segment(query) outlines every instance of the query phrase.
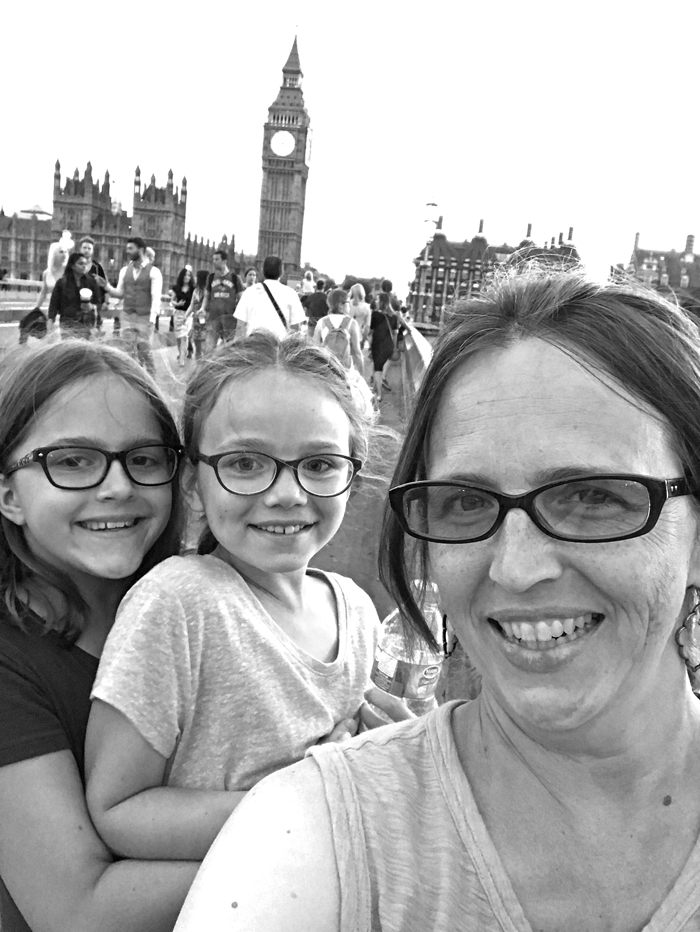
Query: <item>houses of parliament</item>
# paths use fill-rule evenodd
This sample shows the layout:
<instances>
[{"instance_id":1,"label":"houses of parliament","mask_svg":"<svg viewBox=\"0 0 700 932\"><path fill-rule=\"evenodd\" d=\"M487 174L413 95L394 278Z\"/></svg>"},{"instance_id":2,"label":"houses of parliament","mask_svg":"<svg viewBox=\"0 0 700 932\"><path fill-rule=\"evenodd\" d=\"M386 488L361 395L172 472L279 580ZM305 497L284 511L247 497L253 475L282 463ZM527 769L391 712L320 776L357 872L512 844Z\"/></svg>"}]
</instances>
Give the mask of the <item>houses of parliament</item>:
<instances>
[{"instance_id":1,"label":"houses of parliament","mask_svg":"<svg viewBox=\"0 0 700 932\"><path fill-rule=\"evenodd\" d=\"M153 248L166 285L174 281L180 268L188 264L196 269L209 267L214 250L223 246L229 252L231 265L235 265L235 235L224 234L220 242L211 242L185 233L188 192L186 177L176 186L170 170L164 187L159 187L153 174L147 184L142 178L139 166L134 171L132 215L111 196L109 170L102 181L93 177L90 161L81 177L77 168L72 177L62 181L60 161L55 161L52 214L37 206L8 216L0 207L0 266L11 279L38 280L47 265L49 244L58 240L63 230L69 230L77 245L86 234L95 240L96 254L112 281L126 261L125 247L129 237L138 236ZM301 88L302 74L296 37L283 70L283 80L277 96L269 109L263 131L260 215L257 257L241 254L240 262L252 264L270 254L282 257L284 274L292 278L300 275L301 247L311 130Z\"/></svg>"}]
</instances>

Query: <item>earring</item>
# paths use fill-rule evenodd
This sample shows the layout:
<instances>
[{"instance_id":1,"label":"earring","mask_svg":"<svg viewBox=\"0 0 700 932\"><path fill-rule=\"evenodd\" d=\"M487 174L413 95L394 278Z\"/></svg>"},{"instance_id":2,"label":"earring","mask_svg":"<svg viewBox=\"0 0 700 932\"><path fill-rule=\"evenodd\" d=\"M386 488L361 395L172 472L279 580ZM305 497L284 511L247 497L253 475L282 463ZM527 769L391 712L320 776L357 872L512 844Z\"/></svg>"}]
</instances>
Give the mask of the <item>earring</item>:
<instances>
[{"instance_id":1,"label":"earring","mask_svg":"<svg viewBox=\"0 0 700 932\"><path fill-rule=\"evenodd\" d=\"M456 635L452 631L452 647L448 651L448 623L447 616L444 612L442 615L442 639L443 653L445 660L453 654L458 642Z\"/></svg>"},{"instance_id":2,"label":"earring","mask_svg":"<svg viewBox=\"0 0 700 932\"><path fill-rule=\"evenodd\" d=\"M692 687L694 692L700 692L700 642L700 603L698 590L693 590L693 605L682 625L676 630L675 637L679 653L686 666Z\"/></svg>"}]
</instances>

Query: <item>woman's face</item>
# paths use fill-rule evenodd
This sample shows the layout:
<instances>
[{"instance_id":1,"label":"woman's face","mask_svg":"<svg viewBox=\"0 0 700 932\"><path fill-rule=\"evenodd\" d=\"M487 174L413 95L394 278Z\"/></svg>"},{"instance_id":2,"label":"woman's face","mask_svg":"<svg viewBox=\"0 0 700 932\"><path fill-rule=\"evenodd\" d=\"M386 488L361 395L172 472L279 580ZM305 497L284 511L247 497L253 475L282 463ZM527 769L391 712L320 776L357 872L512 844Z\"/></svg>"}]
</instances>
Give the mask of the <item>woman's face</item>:
<instances>
[{"instance_id":1,"label":"woman's face","mask_svg":"<svg viewBox=\"0 0 700 932\"><path fill-rule=\"evenodd\" d=\"M189 284L192 280L192 275L191 273L188 269L183 277L183 284Z\"/></svg>"},{"instance_id":2,"label":"woman's face","mask_svg":"<svg viewBox=\"0 0 700 932\"><path fill-rule=\"evenodd\" d=\"M74 273L76 277L80 277L86 273L88 269L88 261L86 257L82 256L78 259L77 259L73 267Z\"/></svg>"},{"instance_id":3,"label":"woman's face","mask_svg":"<svg viewBox=\"0 0 700 932\"><path fill-rule=\"evenodd\" d=\"M522 510L511 510L495 536L473 544L429 544L430 573L439 588L441 604L483 680L484 687L506 712L524 725L564 731L590 722L599 713L622 706L685 675L673 636L682 619L687 588L700 583L697 521L688 496L667 501L653 530L642 537L609 543L561 542L543 534ZM546 484L557 470L571 469L580 475L611 473L670 478L684 475L664 421L609 380L604 383L563 352L539 340L528 340L506 349L484 352L457 371L448 385L429 439L428 479L456 479L508 494L520 494ZM586 620L583 635L569 641L546 641L546 650L504 634L499 622L549 625L572 618Z\"/></svg>"},{"instance_id":4,"label":"woman's face","mask_svg":"<svg viewBox=\"0 0 700 932\"><path fill-rule=\"evenodd\" d=\"M118 462L113 462L107 475L99 486L82 490L58 489L50 483L39 463L33 463L0 480L0 511L23 529L28 546L36 555L67 574L79 586L96 578L106 581L124 580L138 570L146 554L164 530L170 516L172 501L172 485L150 487L132 484ZM38 447L56 445L84 446L116 451L163 442L162 433L152 408L140 392L115 375L106 375L71 384L59 391L40 410L30 431L12 453L10 461L16 461Z\"/></svg>"},{"instance_id":5,"label":"woman's face","mask_svg":"<svg viewBox=\"0 0 700 932\"><path fill-rule=\"evenodd\" d=\"M245 280L246 287L250 287L256 283L256 277L257 275L256 271L251 269L246 273Z\"/></svg>"}]
</instances>

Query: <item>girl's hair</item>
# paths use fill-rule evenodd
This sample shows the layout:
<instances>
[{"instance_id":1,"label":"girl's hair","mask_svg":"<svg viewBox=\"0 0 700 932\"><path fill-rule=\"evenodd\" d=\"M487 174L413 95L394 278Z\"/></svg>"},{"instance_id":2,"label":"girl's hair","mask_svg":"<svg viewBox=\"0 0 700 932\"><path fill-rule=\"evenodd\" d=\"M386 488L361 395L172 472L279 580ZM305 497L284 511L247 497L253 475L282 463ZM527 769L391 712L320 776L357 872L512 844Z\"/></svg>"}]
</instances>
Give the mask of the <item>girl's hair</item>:
<instances>
[{"instance_id":1,"label":"girl's hair","mask_svg":"<svg viewBox=\"0 0 700 932\"><path fill-rule=\"evenodd\" d=\"M202 292L206 287L209 275L209 272L205 270L199 270L196 274L196 283L195 287Z\"/></svg>"},{"instance_id":2,"label":"girl's hair","mask_svg":"<svg viewBox=\"0 0 700 932\"><path fill-rule=\"evenodd\" d=\"M453 377L483 351L506 348L522 340L537 339L555 346L596 374L611 378L640 402L655 411L670 427L670 436L688 478L700 487L700 334L697 326L683 309L635 283L595 282L580 269L561 271L535 267L504 272L480 297L457 303L440 337L418 393L391 486L425 479L433 423L438 414L445 389ZM405 535L387 503L380 547L380 578L396 600L404 617L426 641L433 642L419 609L420 595L412 591L411 579L428 577L428 545Z\"/></svg>"},{"instance_id":3,"label":"girl's hair","mask_svg":"<svg viewBox=\"0 0 700 932\"><path fill-rule=\"evenodd\" d=\"M378 310L384 312L392 312L391 301L390 295L385 292L380 292L378 296L377 303Z\"/></svg>"},{"instance_id":4,"label":"girl's hair","mask_svg":"<svg viewBox=\"0 0 700 932\"><path fill-rule=\"evenodd\" d=\"M271 332L260 330L237 342L227 342L200 361L186 387L183 411L183 440L187 456L194 457L200 452L199 446L206 419L223 391L233 382L242 381L266 370L275 370L308 378L329 392L347 416L350 423L350 454L364 462L367 458L373 416L360 395L352 386L342 365L332 352L297 333L290 333L281 340ZM198 553L211 553L218 544L207 526L200 539Z\"/></svg>"},{"instance_id":5,"label":"girl's hair","mask_svg":"<svg viewBox=\"0 0 700 932\"><path fill-rule=\"evenodd\" d=\"M189 288L194 289L194 284L193 277L191 270L183 267L178 274L177 280L173 288L177 299L180 298L184 284L185 277L189 272L190 276Z\"/></svg>"},{"instance_id":6,"label":"girl's hair","mask_svg":"<svg viewBox=\"0 0 700 932\"><path fill-rule=\"evenodd\" d=\"M361 283L358 282L351 287L350 292L350 296L353 304L364 302L365 298L365 292L364 288Z\"/></svg>"},{"instance_id":7,"label":"girl's hair","mask_svg":"<svg viewBox=\"0 0 700 932\"><path fill-rule=\"evenodd\" d=\"M338 288L333 290L329 295L327 301L329 307L330 313L334 313L338 314L343 312L343 308L347 300L348 296L346 291Z\"/></svg>"},{"instance_id":8,"label":"girl's hair","mask_svg":"<svg viewBox=\"0 0 700 932\"><path fill-rule=\"evenodd\" d=\"M255 267L250 267L246 269L244 274L244 278L247 277L248 273L252 271L256 273L257 276L257 271Z\"/></svg>"},{"instance_id":9,"label":"girl's hair","mask_svg":"<svg viewBox=\"0 0 700 932\"><path fill-rule=\"evenodd\" d=\"M60 343L44 344L5 357L0 382L0 475L13 460L13 452L31 430L44 406L59 392L70 385L109 375L116 376L143 395L153 411L161 431L163 443L177 447L180 443L176 424L154 381L133 359L119 350L102 343L79 340L65 340ZM74 583L67 575L33 553L27 545L23 529L4 516L0 516L0 594L11 621L23 630L37 618L28 608L27 599L38 608L44 630L56 630L69 642L76 641L86 622L87 606ZM134 581L162 560L179 552L182 521L180 495L174 494L172 511L166 527L146 555Z\"/></svg>"}]
</instances>

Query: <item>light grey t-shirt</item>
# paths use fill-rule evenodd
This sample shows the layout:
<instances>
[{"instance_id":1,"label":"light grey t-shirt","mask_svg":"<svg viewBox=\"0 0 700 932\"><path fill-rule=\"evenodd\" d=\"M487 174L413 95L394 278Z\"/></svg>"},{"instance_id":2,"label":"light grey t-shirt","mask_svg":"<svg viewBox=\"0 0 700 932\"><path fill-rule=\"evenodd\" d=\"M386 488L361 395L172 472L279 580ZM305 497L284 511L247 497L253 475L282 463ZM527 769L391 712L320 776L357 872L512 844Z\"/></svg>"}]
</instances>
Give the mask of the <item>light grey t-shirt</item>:
<instances>
[{"instance_id":1,"label":"light grey t-shirt","mask_svg":"<svg viewBox=\"0 0 700 932\"><path fill-rule=\"evenodd\" d=\"M330 812L340 889L339 932L425 932L429 930L474 930L480 932L533 932L480 813L458 755L451 728L452 713L462 703L453 701L417 720L377 729L343 744L331 743L309 750L321 773ZM700 932L700 838L678 879L642 932Z\"/></svg>"},{"instance_id":2,"label":"light grey t-shirt","mask_svg":"<svg viewBox=\"0 0 700 932\"><path fill-rule=\"evenodd\" d=\"M146 740L168 760L167 785L206 789L247 790L268 774L301 759L308 748L330 732L336 723L357 713L367 687L380 622L370 597L348 578L316 570L308 571L326 579L334 591L337 608L339 643L338 657L327 664L307 654L277 625L237 571L215 556L171 557L154 568L131 589L123 601L103 653L92 694L122 712Z\"/></svg>"}]
</instances>

